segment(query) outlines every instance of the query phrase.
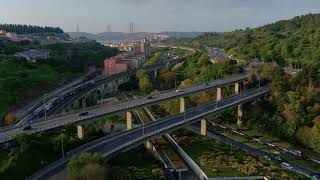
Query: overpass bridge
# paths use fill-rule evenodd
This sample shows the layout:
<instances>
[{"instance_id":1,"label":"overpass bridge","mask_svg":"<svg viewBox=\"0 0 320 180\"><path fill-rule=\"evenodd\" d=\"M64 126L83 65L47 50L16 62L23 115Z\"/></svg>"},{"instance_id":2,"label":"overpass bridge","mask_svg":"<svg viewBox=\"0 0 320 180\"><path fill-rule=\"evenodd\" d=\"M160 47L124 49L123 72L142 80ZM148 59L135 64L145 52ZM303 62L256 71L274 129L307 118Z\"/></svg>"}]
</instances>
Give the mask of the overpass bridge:
<instances>
[{"instance_id":1,"label":"overpass bridge","mask_svg":"<svg viewBox=\"0 0 320 180\"><path fill-rule=\"evenodd\" d=\"M174 60L170 60L162 61L159 63L152 65L147 66L140 68L137 70L133 70L114 75L103 79L95 83L94 85L70 98L56 108L51 111L50 114L55 114L60 113L64 111L68 112L73 110L75 106L82 107L80 108L84 108L87 106L86 97L93 95L95 100L96 99L97 99L99 95L103 98L104 94L108 93L105 91L111 92L118 91L118 86L123 83L127 81L128 81L129 77L135 74L139 69L143 69L147 72L154 72L155 76L157 76L157 71L166 67L169 67L173 65L178 64L185 61L186 57L182 57Z\"/></svg>"},{"instance_id":2,"label":"overpass bridge","mask_svg":"<svg viewBox=\"0 0 320 180\"><path fill-rule=\"evenodd\" d=\"M190 95L194 93L205 91L216 88L217 90L217 101L221 100L222 96L221 87L231 84L235 84L235 91L237 95L240 90L239 82L247 79L248 75L246 74L244 75L233 76L228 78L215 80L204 83L201 83L190 87L177 90L172 90L161 92L160 94L154 95L150 98L149 96L138 99L122 102L116 104L111 106L100 105L82 109L78 111L67 113L65 113L47 117L46 120L42 119L36 120L32 125L32 129L27 131L23 131L23 127L15 127L6 129L0 132L0 143L12 140L16 137L16 135L23 132L29 134L40 132L63 126L69 123L76 123L80 125L104 118L111 115L123 112L127 112L127 125L130 130L132 126L132 114L129 112L137 108L156 104L173 99L180 98L180 112L183 112L185 109L185 101L184 97ZM90 114L88 116L80 117L78 115L79 112L87 112ZM78 130L82 131L80 126Z\"/></svg>"},{"instance_id":3,"label":"overpass bridge","mask_svg":"<svg viewBox=\"0 0 320 180\"><path fill-rule=\"evenodd\" d=\"M60 159L41 170L37 172L32 176L28 179L45 179L59 172L65 168L68 162L73 156L83 152L100 152L104 158L109 159L121 152L130 149L139 145L155 137L163 135L170 132L184 127L194 123L210 115L218 114L219 112L231 107L239 105L255 99L264 94L268 92L268 87L259 87L259 88L246 91L240 94L229 97L216 102L209 103L205 105L198 107L193 108L173 116L167 117L155 122L150 123L125 132L117 136L110 138L102 138L95 141L82 146L76 149L63 158Z\"/></svg>"},{"instance_id":4,"label":"overpass bridge","mask_svg":"<svg viewBox=\"0 0 320 180\"><path fill-rule=\"evenodd\" d=\"M142 69L148 72L153 72L156 76L158 70L178 64L185 61L187 57L182 57L168 60L163 60L156 64L142 67L136 70L132 70L111 76L106 78L98 79L93 85L88 87L82 91L78 92L74 95L68 98L63 100L59 105L47 111L47 115L55 114L60 113L64 111L68 112L76 108L76 107L85 108L87 103L87 97L93 96L96 100L99 93L100 97L109 92L113 92L118 90L118 86L122 83L126 82L130 76L134 75L139 69ZM33 103L33 104L26 108L25 112L23 112L23 115L19 116L20 121L14 126L19 127L26 125L29 120L29 123L33 116L33 111L37 108L43 105L42 102L43 101L42 97L37 99L37 103ZM53 91L56 93L51 93L47 95L47 101L55 97L59 96L59 93L66 92L70 90L75 84L74 82L67 85L63 88L59 88ZM77 85L78 84L84 83L83 78L76 81ZM0 132L2 129L13 128L11 127L7 127L3 128L0 128Z\"/></svg>"},{"instance_id":5,"label":"overpass bridge","mask_svg":"<svg viewBox=\"0 0 320 180\"><path fill-rule=\"evenodd\" d=\"M192 48L188 47L176 46L163 45L159 44L153 44L150 46L158 48L167 48L176 49L180 49L190 51L196 53L201 51L200 49Z\"/></svg>"}]
</instances>

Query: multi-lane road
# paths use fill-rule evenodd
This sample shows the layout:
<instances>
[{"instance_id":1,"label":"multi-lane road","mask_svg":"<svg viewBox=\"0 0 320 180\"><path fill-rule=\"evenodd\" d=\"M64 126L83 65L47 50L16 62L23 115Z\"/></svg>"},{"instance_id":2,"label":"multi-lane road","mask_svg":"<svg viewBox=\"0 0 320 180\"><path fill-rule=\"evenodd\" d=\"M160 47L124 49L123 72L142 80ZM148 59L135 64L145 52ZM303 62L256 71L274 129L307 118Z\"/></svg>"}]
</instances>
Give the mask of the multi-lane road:
<instances>
[{"instance_id":1,"label":"multi-lane road","mask_svg":"<svg viewBox=\"0 0 320 180\"><path fill-rule=\"evenodd\" d=\"M150 123L136 128L123 133L119 135L109 139L102 138L102 139L81 147L75 150L73 154L68 154L65 158L57 161L43 169L39 171L30 178L32 179L44 179L50 176L55 174L64 169L69 160L75 155L82 152L100 152L107 159L120 152L129 149L138 145L151 138L162 135L171 131L184 127L193 123L206 116L218 113L223 110L229 108L238 104L247 102L256 98L268 92L268 87L262 87L260 88L247 91L240 94L229 97L218 102L213 102L206 105L190 109L185 112L159 120L159 121Z\"/></svg>"},{"instance_id":2,"label":"multi-lane road","mask_svg":"<svg viewBox=\"0 0 320 180\"><path fill-rule=\"evenodd\" d=\"M77 112L66 114L61 114L53 116L49 116L46 120L41 119L33 123L31 130L24 131L22 127L16 127L10 128L0 132L0 143L5 142L9 140L14 139L18 133L24 132L28 134L31 134L51 129L62 126L68 123L83 123L91 120L95 118L103 116L132 110L141 107L159 103L165 101L182 97L198 92L204 91L215 88L223 86L237 82L247 79L248 75L239 75L223 79L215 80L203 83L179 90L180 91L172 90L166 91L156 95L154 95L150 98L149 96L140 98L140 99L123 102L110 106L106 106L102 105L90 107L91 108L82 109L81 112L88 112L89 116L79 117Z\"/></svg>"},{"instance_id":3,"label":"multi-lane road","mask_svg":"<svg viewBox=\"0 0 320 180\"><path fill-rule=\"evenodd\" d=\"M219 133L213 131L209 131L208 130L207 135L210 139L216 139L228 144L230 144L238 148L251 154L254 154L263 158L265 158L275 163L279 163L277 159L272 155L259 149L252 147L242 143L238 142ZM290 165L286 168L288 169L302 174L309 177L312 177L319 174L319 173L316 172L308 169L302 166L291 162L286 160L283 160L283 163L286 163ZM198 127L193 125L193 126L187 128L190 130L196 133L200 132Z\"/></svg>"}]
</instances>

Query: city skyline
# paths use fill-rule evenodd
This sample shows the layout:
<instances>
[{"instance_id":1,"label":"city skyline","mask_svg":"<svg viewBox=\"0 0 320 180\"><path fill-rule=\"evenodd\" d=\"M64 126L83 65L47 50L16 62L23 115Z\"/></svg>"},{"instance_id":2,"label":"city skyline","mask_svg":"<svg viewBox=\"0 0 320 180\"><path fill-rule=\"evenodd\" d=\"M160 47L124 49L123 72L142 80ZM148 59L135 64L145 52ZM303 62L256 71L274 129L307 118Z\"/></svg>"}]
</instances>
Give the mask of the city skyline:
<instances>
[{"instance_id":1,"label":"city skyline","mask_svg":"<svg viewBox=\"0 0 320 180\"><path fill-rule=\"evenodd\" d=\"M203 0L199 1L189 0L165 0L161 1L153 0L135 0L134 2L130 0L97 0L93 2L82 0L71 0L67 2L60 0L55 1L43 0L32 0L27 2L19 0L10 0L12 1L3 2L0 8L0 23L19 24L28 24L44 26L56 26L60 27L67 32L76 32L78 23L81 32L99 33L110 30L114 32L129 32L130 28L130 22L134 22L134 32L141 32L181 31L197 31L201 32L212 31L221 32L250 27L255 27L277 21L283 19L289 19L295 16L310 13L320 13L320 1L314 0L283 0L281 1L271 0L267 2L258 2L254 0L227 0L223 1L219 0Z\"/></svg>"}]
</instances>

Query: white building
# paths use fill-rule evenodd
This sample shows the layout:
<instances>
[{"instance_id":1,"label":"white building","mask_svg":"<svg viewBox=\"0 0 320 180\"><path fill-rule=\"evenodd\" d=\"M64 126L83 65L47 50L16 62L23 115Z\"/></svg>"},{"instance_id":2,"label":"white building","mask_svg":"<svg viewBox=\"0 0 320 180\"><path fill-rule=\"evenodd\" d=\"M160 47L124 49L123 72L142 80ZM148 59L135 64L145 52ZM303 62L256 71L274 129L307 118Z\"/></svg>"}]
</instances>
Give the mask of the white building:
<instances>
[{"instance_id":1,"label":"white building","mask_svg":"<svg viewBox=\"0 0 320 180\"><path fill-rule=\"evenodd\" d=\"M10 40L13 41L17 41L18 39L17 34L13 32L7 32L4 30L0 30L0 37L6 37Z\"/></svg>"}]
</instances>

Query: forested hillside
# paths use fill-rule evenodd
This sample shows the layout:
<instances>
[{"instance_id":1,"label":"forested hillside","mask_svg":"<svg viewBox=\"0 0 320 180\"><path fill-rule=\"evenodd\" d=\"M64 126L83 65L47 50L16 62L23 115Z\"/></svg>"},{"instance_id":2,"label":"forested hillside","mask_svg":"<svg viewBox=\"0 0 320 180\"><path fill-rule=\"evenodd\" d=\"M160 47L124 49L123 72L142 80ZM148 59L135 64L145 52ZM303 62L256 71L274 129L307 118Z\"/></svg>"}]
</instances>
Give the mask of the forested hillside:
<instances>
[{"instance_id":1,"label":"forested hillside","mask_svg":"<svg viewBox=\"0 0 320 180\"><path fill-rule=\"evenodd\" d=\"M165 43L172 44L181 44L185 46L190 46L199 48L212 47L219 47L224 49L228 55L233 55L233 57L247 60L256 57L260 58L264 61L269 62L274 60L278 62L285 60L299 61L305 63L316 61L320 59L320 14L309 14L288 20L279 21L275 23L252 29L248 28L244 30L237 30L232 32L220 33L207 33L192 39L170 39Z\"/></svg>"},{"instance_id":2,"label":"forested hillside","mask_svg":"<svg viewBox=\"0 0 320 180\"><path fill-rule=\"evenodd\" d=\"M4 30L8 32L14 32L18 34L24 34L41 33L64 33L64 32L61 28L57 27L50 27L46 26L44 27L31 25L13 24L0 24L0 30Z\"/></svg>"}]
</instances>

